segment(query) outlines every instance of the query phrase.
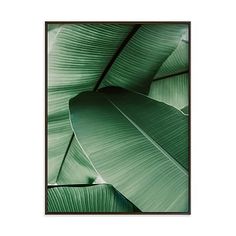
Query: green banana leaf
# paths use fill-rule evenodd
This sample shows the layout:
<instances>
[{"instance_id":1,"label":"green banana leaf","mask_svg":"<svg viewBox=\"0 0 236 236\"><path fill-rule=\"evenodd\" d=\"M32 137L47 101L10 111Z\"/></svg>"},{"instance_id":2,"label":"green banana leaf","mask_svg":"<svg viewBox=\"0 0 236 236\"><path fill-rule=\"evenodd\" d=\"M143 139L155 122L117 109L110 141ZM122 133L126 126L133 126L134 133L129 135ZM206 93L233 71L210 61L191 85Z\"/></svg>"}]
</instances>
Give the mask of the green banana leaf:
<instances>
[{"instance_id":1,"label":"green banana leaf","mask_svg":"<svg viewBox=\"0 0 236 236\"><path fill-rule=\"evenodd\" d=\"M180 110L185 107L188 106L189 98L189 73L185 73L183 74L167 77L165 79L155 80L152 82L149 93L149 97L175 107L176 108Z\"/></svg>"},{"instance_id":2,"label":"green banana leaf","mask_svg":"<svg viewBox=\"0 0 236 236\"><path fill-rule=\"evenodd\" d=\"M67 154L79 150L74 140L69 121L69 110L68 105L69 99L84 91L94 91L99 87L103 87L109 85L116 85L136 91L147 93L153 78L162 64L173 52L179 44L188 27L188 24L148 24L142 25L120 24L49 24L48 41L48 184L61 183L72 183L71 181L80 183L88 179L89 184L94 175L88 177L85 173L85 176L77 175L78 178L64 177L60 177L62 167L66 158ZM75 155L79 156L82 153L78 151Z\"/></svg>"},{"instance_id":3,"label":"green banana leaf","mask_svg":"<svg viewBox=\"0 0 236 236\"><path fill-rule=\"evenodd\" d=\"M48 48L48 182L52 184L57 181L59 171L71 139L72 133L69 120L68 103L69 99L75 96L82 91L93 90L106 67L121 44L133 28L131 25L105 24L92 25L84 24L65 24L49 31L48 40L49 43Z\"/></svg>"},{"instance_id":4,"label":"green banana leaf","mask_svg":"<svg viewBox=\"0 0 236 236\"><path fill-rule=\"evenodd\" d=\"M56 185L48 189L48 212L127 212L138 211L132 203L134 198L142 211L149 212L188 212L188 129L186 125L188 110L188 74L189 70L188 39L188 24L164 23L136 25L132 24L83 24L48 24L48 127L48 168L47 173L49 185L56 184L65 184L64 188ZM130 149L124 154L123 158L131 155L132 159L127 160L129 165L115 162L107 161L109 150L103 149L104 155L99 151L93 152L100 146L103 139L97 140L98 135L96 129L92 130L87 126L93 143L84 145L79 140L83 134L80 129L76 130L76 138L73 132L69 115L69 100L79 94L84 97L84 91L94 91L85 97L88 102L93 100L94 94L107 100L120 110L135 127L140 127L145 137L160 151L154 150L152 146L142 153ZM124 139L113 141L107 146L111 152L119 153L118 149L123 147L122 142L132 145L135 140L130 139L129 132ZM148 167L155 162L154 156L158 154L158 168L159 172L156 179L148 178L144 169L155 175L154 170ZM101 112L105 109L99 102L95 102L92 109L83 107L94 113L94 126L101 121L96 120L96 111ZM170 164L163 161L166 156L170 157L172 164L178 166L182 171L184 177L175 169L168 169ZM117 86L147 95L153 99L115 88L105 88L108 86ZM116 129L121 123L115 124L116 118L112 121L110 112L104 121ZM86 193L77 184L94 184L95 188L87 187ZM113 201L113 207L107 206L104 202L103 196L108 201ZM104 185L106 182L115 186L127 199L119 193L109 185ZM165 171L173 173L163 181ZM79 198L83 202L79 209L76 204ZM139 172L135 168L138 164L140 172L136 180L134 176ZM140 163L147 163L150 158L150 163L145 165L143 171ZM137 163L133 163L135 157L133 153L137 153ZM147 155L147 160L141 160L141 155ZM71 190L70 184L76 184L75 189ZM152 99L166 103L172 106L156 102ZM128 198L131 202L132 208L126 202ZM164 186L169 179L171 184ZM119 182L123 172L124 178ZM80 121L80 112L78 118L76 122ZM94 159L90 155L100 157ZM141 179L144 171L145 179ZM147 190L151 192L149 199ZM119 196L123 197L122 204ZM115 168L116 163L120 169ZM99 88L99 93L94 93ZM151 191L151 185L155 188ZM91 145L88 149L86 145ZM119 152L124 153L124 149ZM161 166L165 167L161 171ZM101 208L97 208L100 203Z\"/></svg>"},{"instance_id":5,"label":"green banana leaf","mask_svg":"<svg viewBox=\"0 0 236 236\"><path fill-rule=\"evenodd\" d=\"M126 199L120 193L114 189L111 185L101 184L102 185L80 186L56 186L48 188L48 213L69 213L84 213L111 212L130 213L139 212L141 211Z\"/></svg>"},{"instance_id":6,"label":"green banana leaf","mask_svg":"<svg viewBox=\"0 0 236 236\"><path fill-rule=\"evenodd\" d=\"M58 175L57 182L59 184L65 184L63 183L70 184L92 184L96 182L98 178L102 179L101 178L94 168L90 161L87 159L78 143L74 137L72 141L70 148L68 151L66 158L65 158Z\"/></svg>"},{"instance_id":7,"label":"green banana leaf","mask_svg":"<svg viewBox=\"0 0 236 236\"><path fill-rule=\"evenodd\" d=\"M122 51L119 56L114 63L112 67L103 80L100 87L109 86L117 86L125 88L139 92L147 94L149 90L150 83L158 70L162 64L176 48L179 44L182 38L182 36L186 31L186 25L176 24L160 24L148 25L148 24L142 26L132 38L129 43Z\"/></svg>"},{"instance_id":8,"label":"green banana leaf","mask_svg":"<svg viewBox=\"0 0 236 236\"><path fill-rule=\"evenodd\" d=\"M189 83L189 73L188 75L189 67L189 51L188 34L188 30L186 30L178 44L176 48L163 63L157 72L150 87L149 93L149 97L150 97L158 101L161 101L173 106L178 109L181 110L183 107L188 106L189 95L188 91Z\"/></svg>"},{"instance_id":9,"label":"green banana leaf","mask_svg":"<svg viewBox=\"0 0 236 236\"><path fill-rule=\"evenodd\" d=\"M100 90L100 92L84 92L74 98L70 101L70 116L72 125L76 138L82 149L85 155L94 165L96 169L107 183L111 184L143 212L184 212L188 211L188 117L184 115L178 110L165 104L153 100L143 95L130 92L120 88L112 87Z\"/></svg>"},{"instance_id":10,"label":"green banana leaf","mask_svg":"<svg viewBox=\"0 0 236 236\"><path fill-rule=\"evenodd\" d=\"M189 70L189 44L185 41L181 40L178 45L177 47L170 55L162 65L154 77L154 80L160 79L164 77L167 77L174 74L186 72Z\"/></svg>"}]
</instances>

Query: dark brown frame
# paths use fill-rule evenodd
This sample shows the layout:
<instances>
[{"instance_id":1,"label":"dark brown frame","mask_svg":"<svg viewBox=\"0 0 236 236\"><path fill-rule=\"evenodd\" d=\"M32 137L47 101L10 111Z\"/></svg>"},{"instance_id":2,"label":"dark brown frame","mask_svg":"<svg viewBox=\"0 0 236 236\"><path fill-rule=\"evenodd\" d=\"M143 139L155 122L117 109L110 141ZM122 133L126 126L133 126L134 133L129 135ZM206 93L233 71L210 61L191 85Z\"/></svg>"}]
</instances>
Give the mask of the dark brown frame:
<instances>
[{"instance_id":1,"label":"dark brown frame","mask_svg":"<svg viewBox=\"0 0 236 236\"><path fill-rule=\"evenodd\" d=\"M191 215L191 21L95 21L97 22L91 21L45 21L45 215ZM48 126L47 128L48 122L48 59L47 55L48 47L48 39L47 28L48 24L104 24L108 23L119 24L154 24L163 23L188 24L189 34L189 50L188 54L189 58L189 88L188 86L189 92L189 168L188 195L189 201L188 212L140 212L135 213L117 212L58 212L48 212L47 206L48 198L47 189L48 191L48 154L47 156L48 148Z\"/></svg>"}]
</instances>

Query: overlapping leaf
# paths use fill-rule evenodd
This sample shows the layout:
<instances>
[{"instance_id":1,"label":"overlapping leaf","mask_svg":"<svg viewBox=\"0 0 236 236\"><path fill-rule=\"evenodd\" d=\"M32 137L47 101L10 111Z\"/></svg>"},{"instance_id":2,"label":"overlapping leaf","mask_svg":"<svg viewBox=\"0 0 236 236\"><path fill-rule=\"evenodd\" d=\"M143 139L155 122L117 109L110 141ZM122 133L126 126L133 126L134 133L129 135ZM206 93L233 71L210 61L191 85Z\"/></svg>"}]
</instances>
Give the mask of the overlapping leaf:
<instances>
[{"instance_id":1,"label":"overlapping leaf","mask_svg":"<svg viewBox=\"0 0 236 236\"><path fill-rule=\"evenodd\" d=\"M117 163L108 162L106 158L110 150L104 150L106 162L102 165L101 149L98 153L94 151L102 145L97 139L97 133L95 128L91 137L94 141L93 145L87 150L72 136L68 112L68 100L84 91L93 90L101 83L100 88L112 85L118 86L147 94L152 80L157 79L152 83L149 95L153 98L181 109L183 113L187 113L188 85L188 75L177 76L175 81L168 78L158 81L159 78L167 77L180 72L188 72L188 26L184 24L158 24L152 25L148 24L139 26L112 24L63 24L50 27L48 45L48 128L48 182L65 184L88 183L101 183L105 181L99 174L108 174L109 180L118 180L117 173L112 177L114 169L111 165L118 164L120 173L127 177L125 173L130 174L137 164L131 161L127 167ZM152 124L156 116L143 110L137 114L140 108L149 107L151 111L156 106L151 102L141 102L136 96L131 99L129 94L121 93L112 94L107 90L102 89L102 94L114 105L123 109L134 121L138 127L142 126L143 132L147 134L154 143L156 142L164 153L171 156L178 166L186 173L186 177L182 178L178 174L174 184L175 172L170 171L173 175L166 179L170 185L165 188L161 170L157 179L150 179L147 184L145 172L143 181L139 175L137 179L131 178L135 184L129 185L121 184L121 188L133 201L136 191L138 203L144 211L187 211L188 205L187 173L188 165L188 147L186 129L182 134L181 127L172 132L171 130L174 126L175 115L170 120L170 128L156 131L156 125L161 126L166 122L158 117L159 123ZM77 189L65 191L60 188L54 188L55 194L49 189L52 194L48 195L51 206L53 201L59 201L52 211L64 211L59 206L68 203L67 211L77 212L90 211L88 205L81 208L74 208L78 198L73 196L80 195L83 191ZM97 194L93 195L94 190L88 188L86 196L96 196L97 201L101 201L103 208L98 209L93 201L88 202L84 201L83 204L89 204L98 212L120 211L121 208L106 208L101 197L103 189L97 188ZM151 202L145 196L141 197L141 186L146 193L154 182L158 181L153 186L158 192L159 203L155 202L156 191L150 193ZM97 168L97 163L89 159L90 155L99 156L98 161L99 171L95 170L93 162ZM138 153L139 147L135 150L128 151L124 158L132 152L137 154L139 161L144 153ZM118 141L118 145L114 150L112 146L106 146L117 153L119 148L126 139ZM169 146L167 141L173 134L180 132L180 137L171 139ZM108 113L103 122L113 122ZM96 103L93 108L95 113L99 110L100 104ZM168 115L160 105L159 112ZM155 155L151 152L147 156L152 159ZM172 198L164 199L166 194L172 195ZM81 130L77 131L77 138L80 138ZM107 194L107 200L113 198L111 194ZM164 171L168 165L163 160ZM127 143L133 143L127 135ZM132 177L139 172L135 170ZM116 125L114 125L114 134L116 131ZM115 196L114 201L120 201ZM124 211L130 211L129 207ZM166 147L169 152L165 153ZM139 186L138 179L142 185Z\"/></svg>"},{"instance_id":2,"label":"overlapping leaf","mask_svg":"<svg viewBox=\"0 0 236 236\"><path fill-rule=\"evenodd\" d=\"M82 149L81 148L75 138L73 138L72 142L67 154L66 158L65 158L58 175L57 182L59 184L86 184L86 183L90 184L94 183L99 176L97 172L95 170L93 166L85 156Z\"/></svg>"},{"instance_id":3,"label":"overlapping leaf","mask_svg":"<svg viewBox=\"0 0 236 236\"><path fill-rule=\"evenodd\" d=\"M48 107L48 175L49 183L56 183L63 159L67 154L67 148L76 144L74 142L70 143L71 136L72 134L68 117L68 100L82 91L93 90L98 80L116 52L128 35L135 27L130 25L104 24L100 24L94 25L84 24L66 24L53 27L49 32L49 54ZM122 87L147 92L153 76L156 72L162 63L176 47L181 39L181 35L186 31L186 25L167 24L149 25L141 25L132 37L128 41L107 73L102 83L102 87L108 85L118 85ZM70 180L63 178L64 183L70 183ZM71 148L76 150L76 146ZM81 182L83 178L77 181ZM119 70L118 74L115 72Z\"/></svg>"},{"instance_id":4,"label":"overlapping leaf","mask_svg":"<svg viewBox=\"0 0 236 236\"><path fill-rule=\"evenodd\" d=\"M180 41L182 36L186 30L186 25L176 24L156 24L152 25L148 24L142 26L132 38L129 43L122 51L118 58L117 58L109 72L104 79L100 87L109 86L118 86L143 93L148 93L150 84L154 76L162 64L176 48Z\"/></svg>"},{"instance_id":5,"label":"overlapping leaf","mask_svg":"<svg viewBox=\"0 0 236 236\"><path fill-rule=\"evenodd\" d=\"M154 80L160 79L164 77L168 77L168 76L182 72L187 72L189 69L189 44L181 39L177 47L169 56L164 62L154 77Z\"/></svg>"},{"instance_id":6,"label":"overlapping leaf","mask_svg":"<svg viewBox=\"0 0 236 236\"><path fill-rule=\"evenodd\" d=\"M55 183L57 178L58 173L71 138L72 133L69 121L68 104L69 99L74 96L83 91L92 90L95 86L103 71L120 45L132 29L131 25L105 24L92 25L84 24L66 24L49 31L48 73L48 179L49 183Z\"/></svg>"},{"instance_id":7,"label":"overlapping leaf","mask_svg":"<svg viewBox=\"0 0 236 236\"><path fill-rule=\"evenodd\" d=\"M158 101L164 102L180 110L186 106L188 106L189 96L189 74L187 73L169 77L159 80L155 80L152 82L148 96Z\"/></svg>"},{"instance_id":8,"label":"overlapping leaf","mask_svg":"<svg viewBox=\"0 0 236 236\"><path fill-rule=\"evenodd\" d=\"M113 87L104 89L100 93L88 92L82 93L70 101L71 122L77 139L81 146L87 158L91 160L97 170L106 182L111 184L142 211L147 212L181 211L186 212L188 207L188 118L176 109L163 103L157 102L142 95L132 93L122 89Z\"/></svg>"},{"instance_id":9,"label":"overlapping leaf","mask_svg":"<svg viewBox=\"0 0 236 236\"><path fill-rule=\"evenodd\" d=\"M189 106L185 106L185 107L181 109L184 114L189 114Z\"/></svg>"},{"instance_id":10,"label":"overlapping leaf","mask_svg":"<svg viewBox=\"0 0 236 236\"><path fill-rule=\"evenodd\" d=\"M110 185L102 184L104 185L82 186L69 186L53 187L48 189L48 212L50 213L57 212L64 213L71 212L69 213L77 212L85 213L106 212L121 212L125 213L130 212L139 212L139 209L137 208L125 198Z\"/></svg>"}]
</instances>

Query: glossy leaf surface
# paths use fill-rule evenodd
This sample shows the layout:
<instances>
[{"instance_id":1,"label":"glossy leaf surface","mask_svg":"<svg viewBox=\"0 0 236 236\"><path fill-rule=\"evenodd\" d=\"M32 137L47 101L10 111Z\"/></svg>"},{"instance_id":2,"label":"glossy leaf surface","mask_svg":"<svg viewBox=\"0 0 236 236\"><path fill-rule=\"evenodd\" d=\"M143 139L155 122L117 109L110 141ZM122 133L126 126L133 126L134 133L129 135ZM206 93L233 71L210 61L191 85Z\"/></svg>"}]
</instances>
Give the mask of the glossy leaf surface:
<instances>
[{"instance_id":1,"label":"glossy leaf surface","mask_svg":"<svg viewBox=\"0 0 236 236\"><path fill-rule=\"evenodd\" d=\"M174 108L163 103L157 102L145 96L127 91L122 89L113 87L101 90L100 93L90 92L86 92L79 95L70 101L71 122L77 139L81 146L86 157L91 160L98 172L107 183L111 184L142 211L147 212L181 211L183 212L187 211L188 203L188 118L179 111Z\"/></svg>"},{"instance_id":2,"label":"glossy leaf surface","mask_svg":"<svg viewBox=\"0 0 236 236\"><path fill-rule=\"evenodd\" d=\"M188 73L184 73L179 75L168 77L164 79L158 80L153 81L150 88L149 94L148 96L158 101L160 101L172 106L180 110L186 106L188 106L189 98L189 75Z\"/></svg>"},{"instance_id":3,"label":"glossy leaf surface","mask_svg":"<svg viewBox=\"0 0 236 236\"><path fill-rule=\"evenodd\" d=\"M141 26L132 38L116 60L113 65L109 72L104 79L100 87L109 86L117 86L136 91L143 93L148 93L150 84L154 76L163 63L176 48L178 45L184 32L186 31L187 25L175 24L148 24Z\"/></svg>"},{"instance_id":4,"label":"glossy leaf surface","mask_svg":"<svg viewBox=\"0 0 236 236\"><path fill-rule=\"evenodd\" d=\"M101 87L109 85L116 85L136 91L147 93L151 82L154 76L164 61L174 52L187 28L187 24L176 24L146 24L138 26L126 24L61 24L50 25L48 36L48 133L48 182L52 184L58 181L61 167L67 154L67 149L71 149L78 150L74 147L74 142L69 142L72 136L72 132L70 126L68 112L68 100L83 91L91 91L101 83ZM66 183L71 183L71 178L60 178ZM118 50L121 50L113 62L114 56ZM85 176L81 179L77 179L79 183L88 177ZM111 65L104 75L103 74L108 65ZM76 155L80 155L79 151ZM73 181L77 180L73 177ZM103 75L104 77L100 82Z\"/></svg>"},{"instance_id":5,"label":"glossy leaf surface","mask_svg":"<svg viewBox=\"0 0 236 236\"><path fill-rule=\"evenodd\" d=\"M49 183L55 183L57 179L59 170L61 165L72 135L69 119L68 105L69 99L83 91L89 90L93 90L103 71L123 41L132 29L133 26L128 25L108 24L84 24L65 24L49 31L48 60L48 179Z\"/></svg>"},{"instance_id":6,"label":"glossy leaf surface","mask_svg":"<svg viewBox=\"0 0 236 236\"><path fill-rule=\"evenodd\" d=\"M126 199L110 185L95 185L91 186L81 186L53 187L48 189L48 212L59 212L64 213L68 212L85 213L118 212L126 213L138 212L140 211L131 203Z\"/></svg>"}]
</instances>

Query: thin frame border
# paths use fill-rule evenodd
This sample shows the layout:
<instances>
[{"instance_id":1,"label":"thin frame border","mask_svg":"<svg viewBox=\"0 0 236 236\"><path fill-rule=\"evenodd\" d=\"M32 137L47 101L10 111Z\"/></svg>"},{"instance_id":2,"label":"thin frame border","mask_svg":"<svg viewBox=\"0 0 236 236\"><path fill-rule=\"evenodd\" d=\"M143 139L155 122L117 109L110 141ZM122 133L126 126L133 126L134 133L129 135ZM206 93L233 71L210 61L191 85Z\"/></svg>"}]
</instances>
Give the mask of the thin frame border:
<instances>
[{"instance_id":1,"label":"thin frame border","mask_svg":"<svg viewBox=\"0 0 236 236\"><path fill-rule=\"evenodd\" d=\"M191 21L45 21L45 171L45 215L132 215L130 216L139 215L191 215L191 43L192 45L191 36ZM189 130L188 134L189 134L188 140L189 148L189 170L188 193L188 199L189 197L188 206L188 211L186 212L136 212L132 213L126 212L48 212L48 54L48 33L47 28L48 24L110 24L157 24L162 23L167 24L171 23L180 24L188 24L189 34L188 38L189 40L188 56L189 62L189 84L188 88L189 92L189 119L188 126Z\"/></svg>"}]
</instances>

